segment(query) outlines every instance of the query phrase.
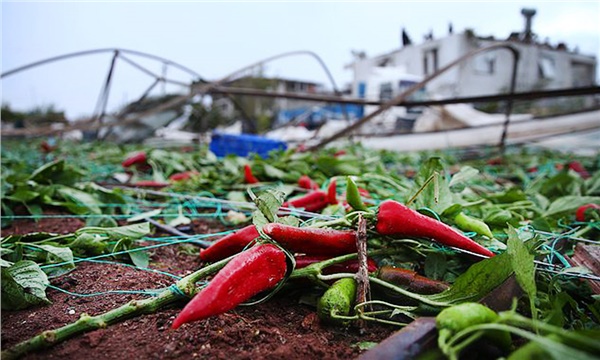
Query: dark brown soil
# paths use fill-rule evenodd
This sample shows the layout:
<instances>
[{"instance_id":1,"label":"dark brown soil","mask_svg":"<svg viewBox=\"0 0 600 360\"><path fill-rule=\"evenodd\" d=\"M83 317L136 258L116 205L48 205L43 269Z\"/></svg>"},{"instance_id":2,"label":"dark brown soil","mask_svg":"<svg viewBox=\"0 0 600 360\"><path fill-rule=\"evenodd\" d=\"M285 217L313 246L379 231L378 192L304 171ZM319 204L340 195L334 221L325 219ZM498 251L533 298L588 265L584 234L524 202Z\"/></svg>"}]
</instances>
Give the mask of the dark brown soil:
<instances>
[{"instance_id":1,"label":"dark brown soil","mask_svg":"<svg viewBox=\"0 0 600 360\"><path fill-rule=\"evenodd\" d=\"M202 321L187 324L176 330L170 329L171 323L184 304L162 309L154 314L144 315L72 338L51 348L27 355L25 359L121 359L125 358L146 359L314 359L349 359L357 357L361 351L356 344L363 342L378 342L389 336L396 328L368 324L362 335L357 328L344 329L329 327L320 324L313 307L299 303L300 291L283 291L266 303L247 307L241 307L222 315ZM130 300L147 298L147 295L127 294L105 294L89 297L71 295L50 288L46 293L53 304L19 311L1 311L1 337L3 350L44 331L56 328L77 320L82 313L97 315L124 304ZM73 293L82 294L100 293L115 290L147 290L165 288L176 280L163 274L140 270L118 264L92 263L79 263L72 272L50 280L52 285ZM157 248L151 255L151 268L183 276L201 267L198 257L175 246ZM23 234L36 231L69 233L84 225L80 220L59 217L38 221L18 221L2 232L3 236L13 233ZM220 223L203 221L193 223L195 233L212 233L224 230Z\"/></svg>"}]
</instances>

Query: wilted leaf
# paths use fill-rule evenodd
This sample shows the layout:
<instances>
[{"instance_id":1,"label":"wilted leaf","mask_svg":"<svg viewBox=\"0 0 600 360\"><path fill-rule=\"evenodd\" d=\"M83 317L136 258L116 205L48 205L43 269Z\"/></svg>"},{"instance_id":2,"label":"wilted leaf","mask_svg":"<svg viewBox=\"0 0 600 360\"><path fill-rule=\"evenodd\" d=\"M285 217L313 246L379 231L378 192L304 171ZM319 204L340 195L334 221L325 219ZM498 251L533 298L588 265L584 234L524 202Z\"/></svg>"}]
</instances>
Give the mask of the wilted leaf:
<instances>
[{"instance_id":1,"label":"wilted leaf","mask_svg":"<svg viewBox=\"0 0 600 360\"><path fill-rule=\"evenodd\" d=\"M1 308L4 310L15 310L24 309L33 305L46 304L50 303L46 296L45 290L49 282L46 275L34 261L24 260L16 263L10 267L1 269Z\"/></svg>"}]
</instances>

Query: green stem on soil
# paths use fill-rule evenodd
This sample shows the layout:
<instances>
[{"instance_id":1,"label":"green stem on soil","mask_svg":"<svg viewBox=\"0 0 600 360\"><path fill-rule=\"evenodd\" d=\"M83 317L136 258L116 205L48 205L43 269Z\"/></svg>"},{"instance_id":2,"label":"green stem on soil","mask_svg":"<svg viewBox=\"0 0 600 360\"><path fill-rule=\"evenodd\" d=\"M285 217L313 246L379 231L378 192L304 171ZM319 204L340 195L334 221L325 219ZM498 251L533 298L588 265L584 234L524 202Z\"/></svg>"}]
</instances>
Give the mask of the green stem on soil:
<instances>
[{"instance_id":1,"label":"green stem on soil","mask_svg":"<svg viewBox=\"0 0 600 360\"><path fill-rule=\"evenodd\" d=\"M411 298L428 305L436 307L448 307L452 305L445 302L440 302L432 300L428 297L424 295L420 295L409 291L380 279L371 276L369 278L371 282L375 283L391 290L400 294Z\"/></svg>"},{"instance_id":2,"label":"green stem on soil","mask_svg":"<svg viewBox=\"0 0 600 360\"><path fill-rule=\"evenodd\" d=\"M2 351L0 357L4 360L18 359L28 353L52 346L76 335L108 326L138 315L153 313L165 306L182 299L182 293L189 297L193 296L196 291L195 283L204 277L217 271L227 264L232 257L225 259L198 270L176 282L173 286L168 288L155 297L141 300L133 300L124 305L99 315L91 316L83 313L77 321L54 330L47 330L6 350Z\"/></svg>"}]
</instances>

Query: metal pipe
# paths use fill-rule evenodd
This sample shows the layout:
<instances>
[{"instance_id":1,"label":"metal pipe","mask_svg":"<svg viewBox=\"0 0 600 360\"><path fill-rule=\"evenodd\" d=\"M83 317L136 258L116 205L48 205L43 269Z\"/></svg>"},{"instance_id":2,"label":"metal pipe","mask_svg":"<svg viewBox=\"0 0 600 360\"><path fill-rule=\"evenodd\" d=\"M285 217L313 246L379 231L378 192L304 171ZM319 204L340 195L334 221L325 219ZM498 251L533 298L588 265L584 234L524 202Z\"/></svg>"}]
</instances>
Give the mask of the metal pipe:
<instances>
[{"instance_id":1,"label":"metal pipe","mask_svg":"<svg viewBox=\"0 0 600 360\"><path fill-rule=\"evenodd\" d=\"M49 58L28 64L5 72L0 75L0 79L28 69L50 63L70 58L95 54L106 52L111 52L118 51L122 53L127 53L148 58L166 63L183 71L188 73L201 80L202 76L190 69L182 65L167 59L154 55L133 50L117 48L101 48L65 54Z\"/></svg>"},{"instance_id":2,"label":"metal pipe","mask_svg":"<svg viewBox=\"0 0 600 360\"><path fill-rule=\"evenodd\" d=\"M587 87L559 89L540 91L524 92L509 94L487 95L444 99L440 100L410 101L403 101L394 105L407 107L418 106L433 106L462 103L494 102L499 101L505 101L509 99L516 100L532 100L546 98L573 96L582 96L600 94L600 86L591 86ZM385 104L380 101L376 100L368 100L353 98L344 98L333 95L319 94L303 94L284 92L280 92L256 89L216 86L207 91L212 94L224 94L276 98L282 98L320 102L363 105L372 105L379 106Z\"/></svg>"}]
</instances>

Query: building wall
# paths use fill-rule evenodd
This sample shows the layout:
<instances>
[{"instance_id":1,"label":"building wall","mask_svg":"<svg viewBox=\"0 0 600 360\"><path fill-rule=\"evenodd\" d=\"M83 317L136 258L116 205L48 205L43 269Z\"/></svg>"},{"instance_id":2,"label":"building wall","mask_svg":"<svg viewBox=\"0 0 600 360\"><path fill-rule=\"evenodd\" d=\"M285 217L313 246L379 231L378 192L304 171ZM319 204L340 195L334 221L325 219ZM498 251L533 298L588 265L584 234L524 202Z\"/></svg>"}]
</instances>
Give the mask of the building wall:
<instances>
[{"instance_id":1,"label":"building wall","mask_svg":"<svg viewBox=\"0 0 600 360\"><path fill-rule=\"evenodd\" d=\"M358 59L346 67L353 70L352 95L359 97L360 84L378 80L372 69L382 65L389 68L396 68L398 72L426 76L473 50L499 42L498 40L477 38L470 31L458 34L451 34L444 38L427 40L423 43L406 46L398 50L377 57ZM541 44L531 44L515 41L511 43L521 53L517 71L516 91L521 92L536 90L545 90L593 85L596 74L596 58ZM426 85L428 91L439 97L457 97L490 95L509 92L513 63L512 53L507 50L497 49L479 55L458 65L436 78ZM370 83L368 87L376 86Z\"/></svg>"}]
</instances>

